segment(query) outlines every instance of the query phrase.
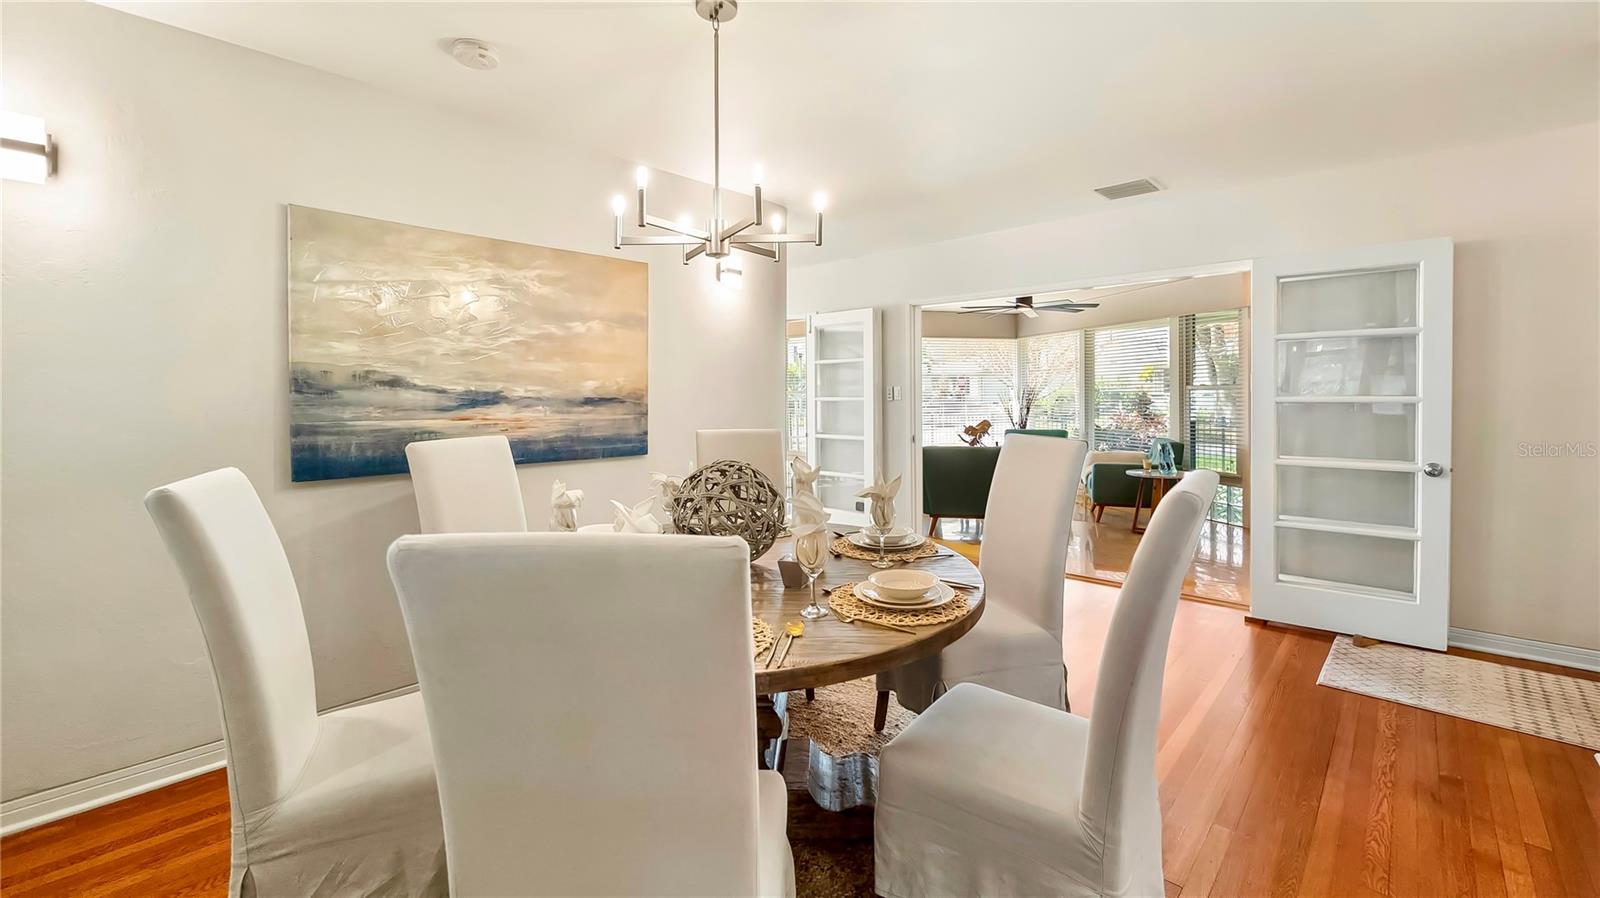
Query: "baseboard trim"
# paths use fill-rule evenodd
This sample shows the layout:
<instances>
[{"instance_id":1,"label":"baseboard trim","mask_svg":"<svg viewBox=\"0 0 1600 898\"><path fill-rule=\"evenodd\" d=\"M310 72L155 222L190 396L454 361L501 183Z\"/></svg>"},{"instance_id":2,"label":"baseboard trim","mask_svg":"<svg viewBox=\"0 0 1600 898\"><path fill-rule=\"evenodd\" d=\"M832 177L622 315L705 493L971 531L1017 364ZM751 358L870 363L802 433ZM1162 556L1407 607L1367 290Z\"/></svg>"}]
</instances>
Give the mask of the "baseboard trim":
<instances>
[{"instance_id":1,"label":"baseboard trim","mask_svg":"<svg viewBox=\"0 0 1600 898\"><path fill-rule=\"evenodd\" d=\"M226 759L223 742L219 740L130 766L9 800L0 805L0 836L7 836L225 767ZM415 692L418 687L412 684L337 706L329 711L359 706Z\"/></svg>"},{"instance_id":2,"label":"baseboard trim","mask_svg":"<svg viewBox=\"0 0 1600 898\"><path fill-rule=\"evenodd\" d=\"M226 765L223 742L219 740L138 764L16 798L0 804L0 836L7 836L221 768Z\"/></svg>"},{"instance_id":3,"label":"baseboard trim","mask_svg":"<svg viewBox=\"0 0 1600 898\"><path fill-rule=\"evenodd\" d=\"M1600 650L1584 648L1459 628L1449 628L1448 644L1452 647L1547 663L1560 666L1596 672L1600 672Z\"/></svg>"}]
</instances>

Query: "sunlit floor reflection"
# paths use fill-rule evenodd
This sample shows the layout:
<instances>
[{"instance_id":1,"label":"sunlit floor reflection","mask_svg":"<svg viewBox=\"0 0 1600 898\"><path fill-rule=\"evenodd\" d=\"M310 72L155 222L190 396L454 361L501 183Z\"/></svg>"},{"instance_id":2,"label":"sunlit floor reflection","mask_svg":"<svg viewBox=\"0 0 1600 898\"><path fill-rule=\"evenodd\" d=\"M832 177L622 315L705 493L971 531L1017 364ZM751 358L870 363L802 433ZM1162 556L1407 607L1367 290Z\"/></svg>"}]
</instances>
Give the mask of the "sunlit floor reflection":
<instances>
[{"instance_id":1,"label":"sunlit floor reflection","mask_svg":"<svg viewBox=\"0 0 1600 898\"><path fill-rule=\"evenodd\" d=\"M1185 577L1183 593L1190 597L1239 605L1248 606L1248 530L1238 525L1207 521L1202 529L1194 561ZM1130 513L1128 509L1107 508L1100 523L1079 516L1073 523L1073 535L1068 547L1067 576L1119 585L1125 578L1141 536L1130 531ZM938 536L946 541L980 544L982 536L982 522L964 520L941 521Z\"/></svg>"}]
</instances>

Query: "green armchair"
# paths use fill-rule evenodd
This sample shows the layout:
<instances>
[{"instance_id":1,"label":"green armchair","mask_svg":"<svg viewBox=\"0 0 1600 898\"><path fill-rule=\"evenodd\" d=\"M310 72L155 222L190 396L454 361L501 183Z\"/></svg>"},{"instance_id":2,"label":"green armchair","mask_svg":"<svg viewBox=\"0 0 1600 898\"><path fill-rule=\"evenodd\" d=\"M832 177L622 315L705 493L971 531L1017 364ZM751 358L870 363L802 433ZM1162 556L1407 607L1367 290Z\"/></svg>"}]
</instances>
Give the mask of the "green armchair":
<instances>
[{"instance_id":1,"label":"green armchair","mask_svg":"<svg viewBox=\"0 0 1600 898\"><path fill-rule=\"evenodd\" d=\"M1085 466L1085 491L1095 520L1099 521L1105 507L1134 507L1140 482L1135 478L1126 476L1125 471L1142 467L1143 461L1149 455L1135 451L1101 450L1089 453ZM1186 448L1183 443L1172 441L1174 458L1179 469L1184 469Z\"/></svg>"},{"instance_id":2,"label":"green armchair","mask_svg":"<svg viewBox=\"0 0 1600 898\"><path fill-rule=\"evenodd\" d=\"M944 517L982 519L985 515L991 483L1001 449L996 447L940 446L925 446L922 451L923 493L923 513L931 518L930 534L936 533L939 520Z\"/></svg>"}]
</instances>

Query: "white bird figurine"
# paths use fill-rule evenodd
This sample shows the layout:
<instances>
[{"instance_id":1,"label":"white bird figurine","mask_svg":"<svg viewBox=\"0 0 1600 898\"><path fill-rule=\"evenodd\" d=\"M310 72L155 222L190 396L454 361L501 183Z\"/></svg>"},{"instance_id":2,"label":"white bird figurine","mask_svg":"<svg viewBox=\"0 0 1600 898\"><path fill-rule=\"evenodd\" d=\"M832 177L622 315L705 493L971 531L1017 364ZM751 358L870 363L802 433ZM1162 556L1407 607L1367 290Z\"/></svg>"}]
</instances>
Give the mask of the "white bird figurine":
<instances>
[{"instance_id":1,"label":"white bird figurine","mask_svg":"<svg viewBox=\"0 0 1600 898\"><path fill-rule=\"evenodd\" d=\"M577 531L576 513L583 501L584 495L582 490L567 490L565 482L556 479L552 484L550 525L552 530L570 532Z\"/></svg>"}]
</instances>

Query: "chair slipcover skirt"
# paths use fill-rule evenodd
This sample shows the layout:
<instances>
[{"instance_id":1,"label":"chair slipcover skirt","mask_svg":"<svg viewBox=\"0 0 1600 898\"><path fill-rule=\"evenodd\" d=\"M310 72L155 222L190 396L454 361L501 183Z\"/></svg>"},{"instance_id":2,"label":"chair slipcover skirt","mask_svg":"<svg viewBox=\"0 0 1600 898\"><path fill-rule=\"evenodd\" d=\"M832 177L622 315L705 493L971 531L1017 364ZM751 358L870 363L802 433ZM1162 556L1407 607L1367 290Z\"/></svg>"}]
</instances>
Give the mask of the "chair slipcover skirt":
<instances>
[{"instance_id":1,"label":"chair slipcover skirt","mask_svg":"<svg viewBox=\"0 0 1600 898\"><path fill-rule=\"evenodd\" d=\"M280 803L242 815L234 811L230 894L244 898L278 898L282 896L370 896L430 898L448 896L444 843L431 748L420 694L412 694L321 715L317 742L295 789Z\"/></svg>"}]
</instances>

